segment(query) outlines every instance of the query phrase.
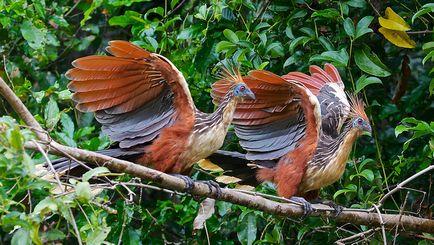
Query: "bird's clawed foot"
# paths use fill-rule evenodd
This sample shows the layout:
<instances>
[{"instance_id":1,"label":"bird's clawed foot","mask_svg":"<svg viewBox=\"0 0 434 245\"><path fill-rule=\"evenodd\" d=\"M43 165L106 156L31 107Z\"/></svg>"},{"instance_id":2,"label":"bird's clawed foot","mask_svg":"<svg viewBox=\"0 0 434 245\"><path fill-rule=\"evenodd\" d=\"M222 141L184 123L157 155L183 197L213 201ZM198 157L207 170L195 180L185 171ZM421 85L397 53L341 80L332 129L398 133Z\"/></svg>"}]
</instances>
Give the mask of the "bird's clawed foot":
<instances>
[{"instance_id":1,"label":"bird's clawed foot","mask_svg":"<svg viewBox=\"0 0 434 245\"><path fill-rule=\"evenodd\" d=\"M178 174L173 174L173 176L177 177L183 180L185 184L184 192L185 190L185 192L189 192L193 189L194 185L194 180L189 177L189 176Z\"/></svg>"},{"instance_id":2,"label":"bird's clawed foot","mask_svg":"<svg viewBox=\"0 0 434 245\"><path fill-rule=\"evenodd\" d=\"M203 183L207 185L209 189L209 192L212 193L212 188L215 188L216 192L216 198L219 198L220 197L222 193L221 188L219 185L219 184L212 180L209 180L205 181L200 181Z\"/></svg>"},{"instance_id":3,"label":"bird's clawed foot","mask_svg":"<svg viewBox=\"0 0 434 245\"><path fill-rule=\"evenodd\" d=\"M312 205L302 197L298 197L294 196L290 198L290 200L301 203L303 206L303 214L302 219L306 218L309 215L314 211Z\"/></svg>"},{"instance_id":4,"label":"bird's clawed foot","mask_svg":"<svg viewBox=\"0 0 434 245\"><path fill-rule=\"evenodd\" d=\"M342 213L342 212L344 208L338 204L332 201L326 200L320 200L319 203L321 203L330 207L334 209L335 213L335 216L337 216Z\"/></svg>"}]
</instances>

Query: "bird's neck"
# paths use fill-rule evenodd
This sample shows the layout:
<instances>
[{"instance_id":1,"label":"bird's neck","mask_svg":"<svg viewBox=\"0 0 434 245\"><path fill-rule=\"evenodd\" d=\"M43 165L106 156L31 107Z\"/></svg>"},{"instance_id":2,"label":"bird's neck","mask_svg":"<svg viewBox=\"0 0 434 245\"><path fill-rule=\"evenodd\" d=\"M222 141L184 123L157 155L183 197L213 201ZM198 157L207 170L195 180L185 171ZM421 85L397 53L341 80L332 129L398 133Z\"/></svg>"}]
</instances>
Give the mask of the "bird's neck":
<instances>
[{"instance_id":1,"label":"bird's neck","mask_svg":"<svg viewBox=\"0 0 434 245\"><path fill-rule=\"evenodd\" d=\"M226 131L233 118L237 103L239 99L233 95L233 91L234 90L230 89L221 102L217 108L213 113L204 113L196 110L196 119L195 124L194 133L203 133L207 130L211 130L217 127Z\"/></svg>"},{"instance_id":2,"label":"bird's neck","mask_svg":"<svg viewBox=\"0 0 434 245\"><path fill-rule=\"evenodd\" d=\"M224 127L227 128L232 121L233 117L236 107L239 98L233 95L233 92L231 88L225 96L223 100L212 114L213 114L217 117L220 117L221 121L222 122Z\"/></svg>"}]
</instances>

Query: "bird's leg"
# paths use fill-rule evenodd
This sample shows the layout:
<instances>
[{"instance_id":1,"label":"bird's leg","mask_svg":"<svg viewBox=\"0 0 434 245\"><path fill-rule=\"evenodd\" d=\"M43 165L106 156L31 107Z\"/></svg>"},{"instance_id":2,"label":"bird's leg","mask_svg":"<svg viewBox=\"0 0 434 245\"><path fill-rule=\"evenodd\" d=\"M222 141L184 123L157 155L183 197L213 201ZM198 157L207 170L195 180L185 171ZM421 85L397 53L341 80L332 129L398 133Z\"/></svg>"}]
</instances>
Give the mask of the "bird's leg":
<instances>
[{"instance_id":1,"label":"bird's leg","mask_svg":"<svg viewBox=\"0 0 434 245\"><path fill-rule=\"evenodd\" d=\"M303 214L302 219L306 218L309 215L313 212L313 208L311 204L302 197L299 197L294 196L290 197L290 200L301 203L303 206Z\"/></svg>"},{"instance_id":2,"label":"bird's leg","mask_svg":"<svg viewBox=\"0 0 434 245\"><path fill-rule=\"evenodd\" d=\"M172 175L181 179L184 181L185 185L184 191L189 193L193 188L194 186L194 180L189 177L189 176L178 174L172 174Z\"/></svg>"},{"instance_id":3,"label":"bird's leg","mask_svg":"<svg viewBox=\"0 0 434 245\"><path fill-rule=\"evenodd\" d=\"M343 210L343 206L341 206L338 204L334 202L329 200L325 200L318 198L312 201L314 203L318 203L326 205L334 209L335 213L335 216L338 216Z\"/></svg>"}]
</instances>

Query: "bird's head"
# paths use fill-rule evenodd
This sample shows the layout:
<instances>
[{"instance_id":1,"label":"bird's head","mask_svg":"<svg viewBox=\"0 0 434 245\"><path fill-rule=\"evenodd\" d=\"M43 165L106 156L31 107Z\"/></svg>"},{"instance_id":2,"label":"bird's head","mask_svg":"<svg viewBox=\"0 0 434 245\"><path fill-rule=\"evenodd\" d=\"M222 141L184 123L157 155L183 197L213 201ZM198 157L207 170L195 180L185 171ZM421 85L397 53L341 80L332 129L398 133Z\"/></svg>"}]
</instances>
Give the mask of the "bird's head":
<instances>
[{"instance_id":1,"label":"bird's head","mask_svg":"<svg viewBox=\"0 0 434 245\"><path fill-rule=\"evenodd\" d=\"M351 104L351 110L350 115L352 122L351 126L352 130L355 130L359 135L365 132L369 133L369 135L372 131L372 129L369 120L365 112L365 105L363 101L359 98L355 96L349 96Z\"/></svg>"},{"instance_id":2,"label":"bird's head","mask_svg":"<svg viewBox=\"0 0 434 245\"><path fill-rule=\"evenodd\" d=\"M238 67L232 66L230 72L228 69L224 68L222 70L221 78L224 80L228 81L233 84L231 88L233 96L238 99L251 99L255 101L256 97L250 88L244 82L241 74Z\"/></svg>"},{"instance_id":3,"label":"bird's head","mask_svg":"<svg viewBox=\"0 0 434 245\"><path fill-rule=\"evenodd\" d=\"M251 99L253 100L257 98L255 96L254 94L246 84L242 83L236 83L233 89L233 95L236 97Z\"/></svg>"}]
</instances>

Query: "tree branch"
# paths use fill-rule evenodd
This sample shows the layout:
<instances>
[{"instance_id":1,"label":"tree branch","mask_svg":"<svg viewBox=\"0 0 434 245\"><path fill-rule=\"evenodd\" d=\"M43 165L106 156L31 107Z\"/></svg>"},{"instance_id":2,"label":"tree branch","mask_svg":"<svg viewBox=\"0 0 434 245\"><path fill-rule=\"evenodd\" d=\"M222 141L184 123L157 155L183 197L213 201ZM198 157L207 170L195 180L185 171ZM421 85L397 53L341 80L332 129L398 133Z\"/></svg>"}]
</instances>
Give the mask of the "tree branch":
<instances>
[{"instance_id":1,"label":"tree branch","mask_svg":"<svg viewBox=\"0 0 434 245\"><path fill-rule=\"evenodd\" d=\"M29 126L30 126L40 140L40 143L28 142L24 145L27 149L38 150L38 144L47 151L53 154L62 155L65 153L79 160L92 164L104 165L113 171L126 173L155 183L162 187L182 192L185 188L185 184L183 180L165 173L123 160L110 157L97 153L70 147L62 145L50 139L47 134L37 122L25 106L0 77L0 92L24 121ZM344 209L342 213L336 217L334 213L328 208L321 208L323 205L313 205L317 209L310 215L335 220L340 223L351 223L357 225L365 225L375 227L379 227L383 226L388 229L392 229L398 226L402 229L409 231L427 232L434 233L434 220L426 219L405 215L399 215L381 214L381 220L378 213L369 213L364 210L358 211L348 210ZM217 197L217 191L209 189L208 185L196 181L190 193L196 196L213 198L248 207L268 213L283 216L296 217L300 217L304 214L301 206L288 203L282 203L270 200L263 197L243 193L236 190L225 188L221 190L221 195Z\"/></svg>"}]
</instances>

